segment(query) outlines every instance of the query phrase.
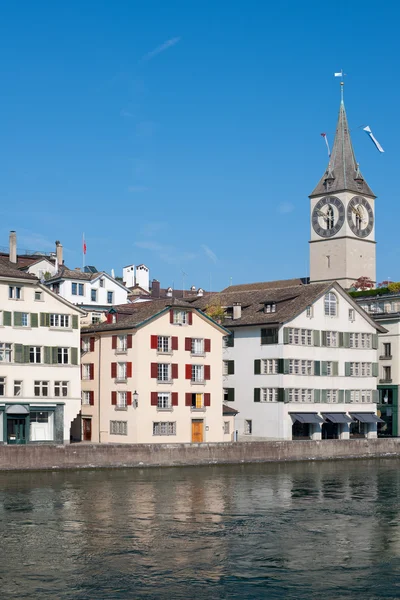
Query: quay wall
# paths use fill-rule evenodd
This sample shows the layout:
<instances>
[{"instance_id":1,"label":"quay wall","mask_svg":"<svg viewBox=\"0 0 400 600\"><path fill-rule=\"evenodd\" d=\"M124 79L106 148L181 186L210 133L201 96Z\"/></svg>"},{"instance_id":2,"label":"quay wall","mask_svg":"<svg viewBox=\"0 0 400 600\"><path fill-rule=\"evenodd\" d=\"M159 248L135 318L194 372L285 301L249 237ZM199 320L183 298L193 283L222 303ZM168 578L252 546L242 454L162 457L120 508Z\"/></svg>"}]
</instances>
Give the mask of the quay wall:
<instances>
[{"instance_id":1,"label":"quay wall","mask_svg":"<svg viewBox=\"0 0 400 600\"><path fill-rule=\"evenodd\" d=\"M54 445L42 444L13 446L9 445L0 446L0 470L41 470L146 467L159 467L254 463L267 462L348 459L394 456L400 458L400 438L389 438L385 439L367 439L306 441L275 441L253 442L186 444L99 444L79 443L67 445Z\"/></svg>"}]
</instances>

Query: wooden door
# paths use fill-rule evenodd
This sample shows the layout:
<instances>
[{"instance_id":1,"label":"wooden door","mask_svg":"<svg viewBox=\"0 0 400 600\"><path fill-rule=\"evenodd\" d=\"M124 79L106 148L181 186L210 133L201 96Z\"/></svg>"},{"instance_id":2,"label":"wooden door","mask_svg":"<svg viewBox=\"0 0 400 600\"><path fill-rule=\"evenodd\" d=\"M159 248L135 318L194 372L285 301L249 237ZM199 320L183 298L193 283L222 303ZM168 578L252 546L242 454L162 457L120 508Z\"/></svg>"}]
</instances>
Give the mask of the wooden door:
<instances>
[{"instance_id":1,"label":"wooden door","mask_svg":"<svg viewBox=\"0 0 400 600\"><path fill-rule=\"evenodd\" d=\"M83 439L85 441L91 441L92 433L91 423L91 419L85 418L82 419Z\"/></svg>"},{"instance_id":2,"label":"wooden door","mask_svg":"<svg viewBox=\"0 0 400 600\"><path fill-rule=\"evenodd\" d=\"M203 441L203 420L192 420L192 442L195 443L202 443Z\"/></svg>"}]
</instances>

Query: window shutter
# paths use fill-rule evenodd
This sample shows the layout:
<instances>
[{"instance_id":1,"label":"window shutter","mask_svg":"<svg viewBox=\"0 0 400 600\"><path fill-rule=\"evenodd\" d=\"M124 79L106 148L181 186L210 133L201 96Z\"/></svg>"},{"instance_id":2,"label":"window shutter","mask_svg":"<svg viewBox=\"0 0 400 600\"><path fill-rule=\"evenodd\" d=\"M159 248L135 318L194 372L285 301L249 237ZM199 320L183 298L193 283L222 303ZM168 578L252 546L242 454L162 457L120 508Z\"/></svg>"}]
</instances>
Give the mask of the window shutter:
<instances>
[{"instance_id":1,"label":"window shutter","mask_svg":"<svg viewBox=\"0 0 400 600\"><path fill-rule=\"evenodd\" d=\"M78 348L74 347L72 347L71 350L71 364L74 365L78 365Z\"/></svg>"},{"instance_id":2,"label":"window shutter","mask_svg":"<svg viewBox=\"0 0 400 600\"><path fill-rule=\"evenodd\" d=\"M14 326L17 327L22 326L22 313L20 312L14 312L13 317L14 322Z\"/></svg>"},{"instance_id":3,"label":"window shutter","mask_svg":"<svg viewBox=\"0 0 400 600\"><path fill-rule=\"evenodd\" d=\"M127 399L127 406L131 406L132 404L132 393L131 391L127 391L126 397Z\"/></svg>"},{"instance_id":4,"label":"window shutter","mask_svg":"<svg viewBox=\"0 0 400 600\"><path fill-rule=\"evenodd\" d=\"M89 404L93 406L94 404L94 391L89 391Z\"/></svg>"},{"instance_id":5,"label":"window shutter","mask_svg":"<svg viewBox=\"0 0 400 600\"><path fill-rule=\"evenodd\" d=\"M172 336L171 341L171 348L173 351L178 350L178 337L176 336Z\"/></svg>"},{"instance_id":6,"label":"window shutter","mask_svg":"<svg viewBox=\"0 0 400 600\"><path fill-rule=\"evenodd\" d=\"M192 347L192 339L186 337L185 340L185 351L191 351Z\"/></svg>"},{"instance_id":7,"label":"window shutter","mask_svg":"<svg viewBox=\"0 0 400 600\"><path fill-rule=\"evenodd\" d=\"M158 377L158 363L151 363L151 378L153 378L157 379Z\"/></svg>"},{"instance_id":8,"label":"window shutter","mask_svg":"<svg viewBox=\"0 0 400 600\"><path fill-rule=\"evenodd\" d=\"M156 392L151 392L151 406L157 406L158 404L158 393Z\"/></svg>"},{"instance_id":9,"label":"window shutter","mask_svg":"<svg viewBox=\"0 0 400 600\"><path fill-rule=\"evenodd\" d=\"M177 363L173 363L171 366L171 373L172 379L178 379L178 365Z\"/></svg>"},{"instance_id":10,"label":"window shutter","mask_svg":"<svg viewBox=\"0 0 400 600\"><path fill-rule=\"evenodd\" d=\"M234 360L230 360L228 361L227 362L227 367L228 375L230 375L234 374L235 371L234 366Z\"/></svg>"},{"instance_id":11,"label":"window shutter","mask_svg":"<svg viewBox=\"0 0 400 600\"><path fill-rule=\"evenodd\" d=\"M112 362L111 365L111 378L115 379L117 376L117 364L116 362Z\"/></svg>"},{"instance_id":12,"label":"window shutter","mask_svg":"<svg viewBox=\"0 0 400 600\"><path fill-rule=\"evenodd\" d=\"M185 367L185 379L191 380L192 378L192 365L190 364L186 364Z\"/></svg>"},{"instance_id":13,"label":"window shutter","mask_svg":"<svg viewBox=\"0 0 400 600\"><path fill-rule=\"evenodd\" d=\"M280 358L278 360L278 374L283 374L284 372L284 359Z\"/></svg>"},{"instance_id":14,"label":"window shutter","mask_svg":"<svg viewBox=\"0 0 400 600\"><path fill-rule=\"evenodd\" d=\"M78 329L78 315L72 315L72 328L74 329Z\"/></svg>"},{"instance_id":15,"label":"window shutter","mask_svg":"<svg viewBox=\"0 0 400 600\"><path fill-rule=\"evenodd\" d=\"M92 363L90 363L89 372L89 378L90 380L94 380L94 364Z\"/></svg>"},{"instance_id":16,"label":"window shutter","mask_svg":"<svg viewBox=\"0 0 400 600\"><path fill-rule=\"evenodd\" d=\"M321 390L317 389L314 389L314 403L320 403Z\"/></svg>"},{"instance_id":17,"label":"window shutter","mask_svg":"<svg viewBox=\"0 0 400 600\"><path fill-rule=\"evenodd\" d=\"M344 403L344 390L339 390L339 397L338 402L340 403Z\"/></svg>"},{"instance_id":18,"label":"window shutter","mask_svg":"<svg viewBox=\"0 0 400 600\"><path fill-rule=\"evenodd\" d=\"M40 325L45 327L49 327L50 325L50 314L48 313L40 313Z\"/></svg>"},{"instance_id":19,"label":"window shutter","mask_svg":"<svg viewBox=\"0 0 400 600\"><path fill-rule=\"evenodd\" d=\"M30 347L28 346L24 346L23 349L23 355L24 357L23 362L25 363L29 363L30 361Z\"/></svg>"},{"instance_id":20,"label":"window shutter","mask_svg":"<svg viewBox=\"0 0 400 600\"><path fill-rule=\"evenodd\" d=\"M345 375L346 377L350 376L351 372L350 367L350 362L345 362Z\"/></svg>"},{"instance_id":21,"label":"window shutter","mask_svg":"<svg viewBox=\"0 0 400 600\"><path fill-rule=\"evenodd\" d=\"M174 322L174 310L172 309L170 309L170 323L173 324Z\"/></svg>"},{"instance_id":22,"label":"window shutter","mask_svg":"<svg viewBox=\"0 0 400 600\"><path fill-rule=\"evenodd\" d=\"M314 361L314 375L316 376L320 376L321 374L321 366L320 361Z\"/></svg>"},{"instance_id":23,"label":"window shutter","mask_svg":"<svg viewBox=\"0 0 400 600\"><path fill-rule=\"evenodd\" d=\"M206 353L211 351L211 340L209 339L205 339L204 342L204 349Z\"/></svg>"},{"instance_id":24,"label":"window shutter","mask_svg":"<svg viewBox=\"0 0 400 600\"><path fill-rule=\"evenodd\" d=\"M259 375L257 374L261 374L261 360L259 359L255 359L254 362L254 374Z\"/></svg>"},{"instance_id":25,"label":"window shutter","mask_svg":"<svg viewBox=\"0 0 400 600\"><path fill-rule=\"evenodd\" d=\"M51 364L51 348L49 347L44 347L44 363L47 364Z\"/></svg>"},{"instance_id":26,"label":"window shutter","mask_svg":"<svg viewBox=\"0 0 400 600\"><path fill-rule=\"evenodd\" d=\"M229 333L231 334L225 337L226 343L226 347L234 347L234 331L233 331Z\"/></svg>"},{"instance_id":27,"label":"window shutter","mask_svg":"<svg viewBox=\"0 0 400 600\"><path fill-rule=\"evenodd\" d=\"M284 344L288 344L289 342L289 328L285 327L283 329L283 342Z\"/></svg>"},{"instance_id":28,"label":"window shutter","mask_svg":"<svg viewBox=\"0 0 400 600\"><path fill-rule=\"evenodd\" d=\"M378 377L379 373L379 364L377 363L372 363L372 376L374 377Z\"/></svg>"},{"instance_id":29,"label":"window shutter","mask_svg":"<svg viewBox=\"0 0 400 600\"><path fill-rule=\"evenodd\" d=\"M188 312L188 324L191 325L192 325L193 321L193 314L190 310L190 312Z\"/></svg>"},{"instance_id":30,"label":"window shutter","mask_svg":"<svg viewBox=\"0 0 400 600\"><path fill-rule=\"evenodd\" d=\"M287 403L289 402L289 391L288 389L284 389L284 402Z\"/></svg>"},{"instance_id":31,"label":"window shutter","mask_svg":"<svg viewBox=\"0 0 400 600\"><path fill-rule=\"evenodd\" d=\"M172 392L171 397L171 402L172 406L178 406L178 393L176 392Z\"/></svg>"},{"instance_id":32,"label":"window shutter","mask_svg":"<svg viewBox=\"0 0 400 600\"><path fill-rule=\"evenodd\" d=\"M344 347L344 333L339 331L338 342L339 347Z\"/></svg>"},{"instance_id":33,"label":"window shutter","mask_svg":"<svg viewBox=\"0 0 400 600\"><path fill-rule=\"evenodd\" d=\"M90 348L90 352L94 352L95 348L95 337L91 337L89 338Z\"/></svg>"},{"instance_id":34,"label":"window shutter","mask_svg":"<svg viewBox=\"0 0 400 600\"><path fill-rule=\"evenodd\" d=\"M116 349L117 347L117 337L118 336L114 335L112 337L112 349Z\"/></svg>"},{"instance_id":35,"label":"window shutter","mask_svg":"<svg viewBox=\"0 0 400 600\"><path fill-rule=\"evenodd\" d=\"M228 388L228 401L234 401L235 399L235 389L233 388Z\"/></svg>"},{"instance_id":36,"label":"window shutter","mask_svg":"<svg viewBox=\"0 0 400 600\"><path fill-rule=\"evenodd\" d=\"M267 340L267 330L265 328L261 328L261 345L264 345L268 343Z\"/></svg>"},{"instance_id":37,"label":"window shutter","mask_svg":"<svg viewBox=\"0 0 400 600\"><path fill-rule=\"evenodd\" d=\"M378 401L378 390L373 390L372 393L372 401L373 403L377 403Z\"/></svg>"},{"instance_id":38,"label":"window shutter","mask_svg":"<svg viewBox=\"0 0 400 600\"><path fill-rule=\"evenodd\" d=\"M332 366L332 370L333 376L338 376L338 361L333 361Z\"/></svg>"},{"instance_id":39,"label":"window shutter","mask_svg":"<svg viewBox=\"0 0 400 600\"><path fill-rule=\"evenodd\" d=\"M346 332L344 333L343 334L343 344L345 348L349 348L350 346L350 334Z\"/></svg>"},{"instance_id":40,"label":"window shutter","mask_svg":"<svg viewBox=\"0 0 400 600\"><path fill-rule=\"evenodd\" d=\"M277 401L280 402L284 402L285 400L285 392L284 388L278 388L277 397Z\"/></svg>"},{"instance_id":41,"label":"window shutter","mask_svg":"<svg viewBox=\"0 0 400 600\"><path fill-rule=\"evenodd\" d=\"M345 402L347 403L351 403L351 390L345 390Z\"/></svg>"},{"instance_id":42,"label":"window shutter","mask_svg":"<svg viewBox=\"0 0 400 600\"><path fill-rule=\"evenodd\" d=\"M127 348L130 349L132 348L132 334L128 334L127 337Z\"/></svg>"},{"instance_id":43,"label":"window shutter","mask_svg":"<svg viewBox=\"0 0 400 600\"><path fill-rule=\"evenodd\" d=\"M185 393L185 406L191 406L192 404L192 394L190 393Z\"/></svg>"},{"instance_id":44,"label":"window shutter","mask_svg":"<svg viewBox=\"0 0 400 600\"><path fill-rule=\"evenodd\" d=\"M210 380L210 374L211 368L210 370L210 365L204 365L204 380ZM231 362L233 366L233 361L229 361L228 364L228 370L229 368L229 362Z\"/></svg>"},{"instance_id":45,"label":"window shutter","mask_svg":"<svg viewBox=\"0 0 400 600\"><path fill-rule=\"evenodd\" d=\"M126 372L127 374L127 378L131 378L132 376L132 362L127 362L127 368Z\"/></svg>"},{"instance_id":46,"label":"window shutter","mask_svg":"<svg viewBox=\"0 0 400 600\"><path fill-rule=\"evenodd\" d=\"M9 311L4 311L3 314L3 325L6 326L11 326L12 320L12 313Z\"/></svg>"},{"instance_id":47,"label":"window shutter","mask_svg":"<svg viewBox=\"0 0 400 600\"><path fill-rule=\"evenodd\" d=\"M320 331L318 330L313 330L313 345L316 346L320 346Z\"/></svg>"},{"instance_id":48,"label":"window shutter","mask_svg":"<svg viewBox=\"0 0 400 600\"><path fill-rule=\"evenodd\" d=\"M326 389L322 389L321 392L321 401L322 403L326 403L327 401L327 391Z\"/></svg>"},{"instance_id":49,"label":"window shutter","mask_svg":"<svg viewBox=\"0 0 400 600\"><path fill-rule=\"evenodd\" d=\"M320 374L323 376L327 376L327 362L325 361L321 361L321 369Z\"/></svg>"},{"instance_id":50,"label":"window shutter","mask_svg":"<svg viewBox=\"0 0 400 600\"><path fill-rule=\"evenodd\" d=\"M111 394L111 404L115 406L117 403L117 393L116 391L112 391Z\"/></svg>"},{"instance_id":51,"label":"window shutter","mask_svg":"<svg viewBox=\"0 0 400 600\"><path fill-rule=\"evenodd\" d=\"M327 332L325 331L321 331L321 334L322 346L326 346L327 342ZM339 337L340 339L340 334Z\"/></svg>"},{"instance_id":52,"label":"window shutter","mask_svg":"<svg viewBox=\"0 0 400 600\"><path fill-rule=\"evenodd\" d=\"M30 316L30 323L31 327L38 327L38 313L31 313Z\"/></svg>"},{"instance_id":53,"label":"window shutter","mask_svg":"<svg viewBox=\"0 0 400 600\"><path fill-rule=\"evenodd\" d=\"M58 347L52 347L51 351L52 351L51 363L54 364L58 364Z\"/></svg>"},{"instance_id":54,"label":"window shutter","mask_svg":"<svg viewBox=\"0 0 400 600\"><path fill-rule=\"evenodd\" d=\"M158 345L158 336L156 335L151 335L150 338L150 343L151 349L157 349Z\"/></svg>"},{"instance_id":55,"label":"window shutter","mask_svg":"<svg viewBox=\"0 0 400 600\"><path fill-rule=\"evenodd\" d=\"M254 402L260 402L261 392L260 388L254 388Z\"/></svg>"},{"instance_id":56,"label":"window shutter","mask_svg":"<svg viewBox=\"0 0 400 600\"><path fill-rule=\"evenodd\" d=\"M283 374L289 374L289 359L283 359Z\"/></svg>"},{"instance_id":57,"label":"window shutter","mask_svg":"<svg viewBox=\"0 0 400 600\"><path fill-rule=\"evenodd\" d=\"M372 347L373 349L377 349L378 347L378 336L377 334L373 334L372 337Z\"/></svg>"},{"instance_id":58,"label":"window shutter","mask_svg":"<svg viewBox=\"0 0 400 600\"><path fill-rule=\"evenodd\" d=\"M204 405L205 407L209 407L211 404L211 394L209 393L204 393Z\"/></svg>"}]
</instances>

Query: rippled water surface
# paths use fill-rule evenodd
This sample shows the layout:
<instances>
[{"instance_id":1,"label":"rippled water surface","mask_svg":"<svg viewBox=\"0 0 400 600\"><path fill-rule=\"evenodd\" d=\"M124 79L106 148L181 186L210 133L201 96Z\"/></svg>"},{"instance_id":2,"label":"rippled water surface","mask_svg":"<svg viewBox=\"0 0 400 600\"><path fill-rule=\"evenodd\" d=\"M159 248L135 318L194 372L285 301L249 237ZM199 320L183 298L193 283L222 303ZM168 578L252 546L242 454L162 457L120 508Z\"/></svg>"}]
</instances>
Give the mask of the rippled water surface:
<instances>
[{"instance_id":1,"label":"rippled water surface","mask_svg":"<svg viewBox=\"0 0 400 600\"><path fill-rule=\"evenodd\" d=\"M370 461L137 470L42 473L0 473L0 597L6 599L133 599L137 598L184 599L220 598L263 599L285 598L308 599L363 599L400 598L400 461L387 459Z\"/></svg>"}]
</instances>

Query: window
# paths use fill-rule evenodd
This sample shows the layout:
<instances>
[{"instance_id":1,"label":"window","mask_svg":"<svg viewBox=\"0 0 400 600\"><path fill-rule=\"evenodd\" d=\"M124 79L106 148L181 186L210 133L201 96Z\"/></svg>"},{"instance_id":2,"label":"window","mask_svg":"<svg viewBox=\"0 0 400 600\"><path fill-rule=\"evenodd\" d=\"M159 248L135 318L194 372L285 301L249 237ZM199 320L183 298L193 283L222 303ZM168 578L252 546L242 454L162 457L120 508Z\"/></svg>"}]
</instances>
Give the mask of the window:
<instances>
[{"instance_id":1,"label":"window","mask_svg":"<svg viewBox=\"0 0 400 600\"><path fill-rule=\"evenodd\" d=\"M383 369L383 380L386 381L391 381L391 366L384 366Z\"/></svg>"},{"instance_id":2,"label":"window","mask_svg":"<svg viewBox=\"0 0 400 600\"><path fill-rule=\"evenodd\" d=\"M16 397L18 397L22 396L22 380L14 380L14 384L13 395Z\"/></svg>"},{"instance_id":3,"label":"window","mask_svg":"<svg viewBox=\"0 0 400 600\"><path fill-rule=\"evenodd\" d=\"M107 303L111 304L113 303L113 299L114 293L111 291L107 291Z\"/></svg>"},{"instance_id":4,"label":"window","mask_svg":"<svg viewBox=\"0 0 400 600\"><path fill-rule=\"evenodd\" d=\"M355 310L351 308L348 311L349 321L354 322L355 320Z\"/></svg>"},{"instance_id":5,"label":"window","mask_svg":"<svg viewBox=\"0 0 400 600\"><path fill-rule=\"evenodd\" d=\"M349 348L364 348L369 349L372 345L372 334L365 333L359 334L361 333L349 333Z\"/></svg>"},{"instance_id":6,"label":"window","mask_svg":"<svg viewBox=\"0 0 400 600\"><path fill-rule=\"evenodd\" d=\"M78 285L78 293L80 296L84 296L84 284L80 283Z\"/></svg>"},{"instance_id":7,"label":"window","mask_svg":"<svg viewBox=\"0 0 400 600\"><path fill-rule=\"evenodd\" d=\"M110 434L113 435L127 435L127 421L110 421Z\"/></svg>"},{"instance_id":8,"label":"window","mask_svg":"<svg viewBox=\"0 0 400 600\"><path fill-rule=\"evenodd\" d=\"M272 302L270 303L266 303L265 306L265 312L268 313L275 313L276 311L276 303Z\"/></svg>"},{"instance_id":9,"label":"window","mask_svg":"<svg viewBox=\"0 0 400 600\"><path fill-rule=\"evenodd\" d=\"M91 318L91 320L92 324L96 324L100 322L101 322L101 317L102 317L101 313L93 312Z\"/></svg>"},{"instance_id":10,"label":"window","mask_svg":"<svg viewBox=\"0 0 400 600\"><path fill-rule=\"evenodd\" d=\"M263 359L262 362L262 374L277 374L278 372L278 360L276 359Z\"/></svg>"},{"instance_id":11,"label":"window","mask_svg":"<svg viewBox=\"0 0 400 600\"><path fill-rule=\"evenodd\" d=\"M312 330L308 329L288 328L288 343L295 345L302 345L311 346L313 341L312 338Z\"/></svg>"},{"instance_id":12,"label":"window","mask_svg":"<svg viewBox=\"0 0 400 600\"><path fill-rule=\"evenodd\" d=\"M251 435L252 433L252 420L245 420L244 423L244 434L247 435Z\"/></svg>"},{"instance_id":13,"label":"window","mask_svg":"<svg viewBox=\"0 0 400 600\"><path fill-rule=\"evenodd\" d=\"M124 391L120 391L118 392L117 393L117 408L126 408L127 406L127 393Z\"/></svg>"},{"instance_id":14,"label":"window","mask_svg":"<svg viewBox=\"0 0 400 600\"><path fill-rule=\"evenodd\" d=\"M85 337L83 338L82 339L82 352L89 352L90 350L90 339L89 337Z\"/></svg>"},{"instance_id":15,"label":"window","mask_svg":"<svg viewBox=\"0 0 400 600\"><path fill-rule=\"evenodd\" d=\"M47 411L32 411L30 414L30 439L33 441L54 441L54 413Z\"/></svg>"},{"instance_id":16,"label":"window","mask_svg":"<svg viewBox=\"0 0 400 600\"><path fill-rule=\"evenodd\" d=\"M192 338L191 343L191 353L197 355L203 355L204 353L204 340L200 338Z\"/></svg>"},{"instance_id":17,"label":"window","mask_svg":"<svg viewBox=\"0 0 400 600\"><path fill-rule=\"evenodd\" d=\"M117 338L117 345L116 350L121 353L123 352L127 352L127 335L118 335Z\"/></svg>"},{"instance_id":18,"label":"window","mask_svg":"<svg viewBox=\"0 0 400 600\"><path fill-rule=\"evenodd\" d=\"M188 323L188 312L184 310L174 310L174 317L173 321L175 325L176 324L184 325Z\"/></svg>"},{"instance_id":19,"label":"window","mask_svg":"<svg viewBox=\"0 0 400 600\"><path fill-rule=\"evenodd\" d=\"M28 327L29 325L29 315L30 314L22 312L24 313L21 313L21 326L24 327Z\"/></svg>"},{"instance_id":20,"label":"window","mask_svg":"<svg viewBox=\"0 0 400 600\"><path fill-rule=\"evenodd\" d=\"M38 291L35 291L34 294L34 300L37 301L41 301L42 299L42 292Z\"/></svg>"},{"instance_id":21,"label":"window","mask_svg":"<svg viewBox=\"0 0 400 600\"><path fill-rule=\"evenodd\" d=\"M0 397L3 396L5 396L6 390L6 378L4 377L0 377Z\"/></svg>"},{"instance_id":22,"label":"window","mask_svg":"<svg viewBox=\"0 0 400 600\"><path fill-rule=\"evenodd\" d=\"M70 326L70 317L69 315L59 314L50 314L50 327L61 328L69 328Z\"/></svg>"},{"instance_id":23,"label":"window","mask_svg":"<svg viewBox=\"0 0 400 600\"><path fill-rule=\"evenodd\" d=\"M103 288L104 288L104 280L102 277L100 280L100 287Z\"/></svg>"},{"instance_id":24,"label":"window","mask_svg":"<svg viewBox=\"0 0 400 600\"><path fill-rule=\"evenodd\" d=\"M230 434L230 423L229 421L225 421L223 425L224 430L224 434L226 435Z\"/></svg>"},{"instance_id":25,"label":"window","mask_svg":"<svg viewBox=\"0 0 400 600\"><path fill-rule=\"evenodd\" d=\"M164 381L169 382L171 378L170 377L170 364L166 363L158 363L158 372L157 377L158 381Z\"/></svg>"},{"instance_id":26,"label":"window","mask_svg":"<svg viewBox=\"0 0 400 600\"><path fill-rule=\"evenodd\" d=\"M383 355L386 357L390 357L391 355L391 343L384 343L383 346Z\"/></svg>"},{"instance_id":27,"label":"window","mask_svg":"<svg viewBox=\"0 0 400 600\"><path fill-rule=\"evenodd\" d=\"M11 299L20 300L22 297L22 288L19 286L9 286L9 298Z\"/></svg>"},{"instance_id":28,"label":"window","mask_svg":"<svg viewBox=\"0 0 400 600\"><path fill-rule=\"evenodd\" d=\"M89 364L83 364L82 367L82 379L85 380L89 380L91 377L91 365Z\"/></svg>"},{"instance_id":29,"label":"window","mask_svg":"<svg viewBox=\"0 0 400 600\"><path fill-rule=\"evenodd\" d=\"M338 390L328 390L330 389L326 390L326 401L329 403L337 403L338 401Z\"/></svg>"},{"instance_id":30,"label":"window","mask_svg":"<svg viewBox=\"0 0 400 600\"><path fill-rule=\"evenodd\" d=\"M54 393L55 397L67 397L68 395L68 382L66 381L55 381L54 386Z\"/></svg>"},{"instance_id":31,"label":"window","mask_svg":"<svg viewBox=\"0 0 400 600\"><path fill-rule=\"evenodd\" d=\"M326 331L325 334L326 334L325 345L328 347L337 347L338 345L338 333L334 331Z\"/></svg>"},{"instance_id":32,"label":"window","mask_svg":"<svg viewBox=\"0 0 400 600\"><path fill-rule=\"evenodd\" d=\"M29 362L35 364L40 364L42 361L42 348L40 347L30 347L29 350Z\"/></svg>"},{"instance_id":33,"label":"window","mask_svg":"<svg viewBox=\"0 0 400 600\"><path fill-rule=\"evenodd\" d=\"M58 364L68 364L69 360L69 349L60 347L57 350L57 360Z\"/></svg>"},{"instance_id":34,"label":"window","mask_svg":"<svg viewBox=\"0 0 400 600\"><path fill-rule=\"evenodd\" d=\"M191 396L191 407L195 409L200 409L204 408L203 398L203 394L201 393L193 393Z\"/></svg>"},{"instance_id":35,"label":"window","mask_svg":"<svg viewBox=\"0 0 400 600\"><path fill-rule=\"evenodd\" d=\"M261 345L273 344L277 344L278 342L278 329L276 328L262 328L261 331Z\"/></svg>"},{"instance_id":36,"label":"window","mask_svg":"<svg viewBox=\"0 0 400 600\"><path fill-rule=\"evenodd\" d=\"M297 388L290 388L288 391L288 396L289 402L304 403L309 403L313 402L313 390L304 388L299 389Z\"/></svg>"},{"instance_id":37,"label":"window","mask_svg":"<svg viewBox=\"0 0 400 600\"><path fill-rule=\"evenodd\" d=\"M314 306L310 305L308 307L307 305L306 311L306 315L308 318L312 318L313 316L313 307Z\"/></svg>"},{"instance_id":38,"label":"window","mask_svg":"<svg viewBox=\"0 0 400 600\"><path fill-rule=\"evenodd\" d=\"M276 388L261 388L261 399L260 397L261 402L274 402L278 400L278 389Z\"/></svg>"},{"instance_id":39,"label":"window","mask_svg":"<svg viewBox=\"0 0 400 600\"><path fill-rule=\"evenodd\" d=\"M157 351L161 353L169 353L170 351L170 337L168 336L158 336L157 339Z\"/></svg>"},{"instance_id":40,"label":"window","mask_svg":"<svg viewBox=\"0 0 400 600\"><path fill-rule=\"evenodd\" d=\"M326 361L326 375L328 376L332 376L333 374L333 361Z\"/></svg>"},{"instance_id":41,"label":"window","mask_svg":"<svg viewBox=\"0 0 400 600\"><path fill-rule=\"evenodd\" d=\"M120 362L118 363L117 364L117 381L125 381L127 378L127 363L125 362Z\"/></svg>"},{"instance_id":42,"label":"window","mask_svg":"<svg viewBox=\"0 0 400 600\"><path fill-rule=\"evenodd\" d=\"M190 379L194 382L203 382L204 380L204 369L203 365L192 365L192 379ZM223 361L226 362L228 361Z\"/></svg>"},{"instance_id":43,"label":"window","mask_svg":"<svg viewBox=\"0 0 400 600\"><path fill-rule=\"evenodd\" d=\"M171 406L170 394L168 393L158 393L157 406L160 409L169 409Z\"/></svg>"},{"instance_id":44,"label":"window","mask_svg":"<svg viewBox=\"0 0 400 600\"><path fill-rule=\"evenodd\" d=\"M10 343L6 343L0 342L0 362L7 362L7 363L11 362L11 345Z\"/></svg>"},{"instance_id":45,"label":"window","mask_svg":"<svg viewBox=\"0 0 400 600\"><path fill-rule=\"evenodd\" d=\"M373 400L373 395L372 390L351 390L350 393L350 402L355 403L371 403Z\"/></svg>"},{"instance_id":46,"label":"window","mask_svg":"<svg viewBox=\"0 0 400 600\"><path fill-rule=\"evenodd\" d=\"M325 295L324 302L324 307L325 315L328 316L337 316L337 302L338 304L337 295L332 292L330 292Z\"/></svg>"},{"instance_id":47,"label":"window","mask_svg":"<svg viewBox=\"0 0 400 600\"><path fill-rule=\"evenodd\" d=\"M91 289L91 301L93 302L97 302L97 290L95 289Z\"/></svg>"},{"instance_id":48,"label":"window","mask_svg":"<svg viewBox=\"0 0 400 600\"><path fill-rule=\"evenodd\" d=\"M85 405L90 405L91 393L90 391L83 391L82 394L82 404Z\"/></svg>"},{"instance_id":49,"label":"window","mask_svg":"<svg viewBox=\"0 0 400 600\"><path fill-rule=\"evenodd\" d=\"M157 436L166 435L176 435L176 422L153 422L153 435Z\"/></svg>"},{"instance_id":50,"label":"window","mask_svg":"<svg viewBox=\"0 0 400 600\"><path fill-rule=\"evenodd\" d=\"M225 360L223 362L223 375L228 375L229 373L229 361ZM193 370L192 371L193 373Z\"/></svg>"},{"instance_id":51,"label":"window","mask_svg":"<svg viewBox=\"0 0 400 600\"><path fill-rule=\"evenodd\" d=\"M34 384L34 396L37 397L48 397L49 386L49 382L47 381L35 381Z\"/></svg>"},{"instance_id":52,"label":"window","mask_svg":"<svg viewBox=\"0 0 400 600\"><path fill-rule=\"evenodd\" d=\"M289 373L297 375L313 375L313 361L309 360L289 359Z\"/></svg>"},{"instance_id":53,"label":"window","mask_svg":"<svg viewBox=\"0 0 400 600\"><path fill-rule=\"evenodd\" d=\"M71 289L72 295L77 295L77 283L73 282L71 284Z\"/></svg>"}]
</instances>

